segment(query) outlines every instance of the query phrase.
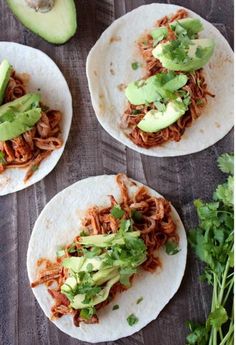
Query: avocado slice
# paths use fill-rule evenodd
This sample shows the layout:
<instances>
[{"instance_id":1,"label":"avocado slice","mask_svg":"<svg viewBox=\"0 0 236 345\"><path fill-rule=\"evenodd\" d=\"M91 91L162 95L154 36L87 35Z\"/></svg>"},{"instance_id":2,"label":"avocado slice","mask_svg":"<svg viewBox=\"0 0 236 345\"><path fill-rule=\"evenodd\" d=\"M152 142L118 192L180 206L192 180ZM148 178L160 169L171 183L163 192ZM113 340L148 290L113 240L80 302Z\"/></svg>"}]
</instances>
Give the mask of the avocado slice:
<instances>
[{"instance_id":1,"label":"avocado slice","mask_svg":"<svg viewBox=\"0 0 236 345\"><path fill-rule=\"evenodd\" d=\"M186 75L182 74L176 75L172 72L167 73L160 73L148 78L149 79L132 82L126 87L125 94L131 104L138 105L155 102L160 100L162 98L173 98L173 93L184 86L187 82L188 78Z\"/></svg>"},{"instance_id":2,"label":"avocado slice","mask_svg":"<svg viewBox=\"0 0 236 345\"><path fill-rule=\"evenodd\" d=\"M10 79L10 78L12 71L12 67L6 59L5 59L1 62L0 67L0 105L2 104L4 97L6 89L7 86Z\"/></svg>"},{"instance_id":3,"label":"avocado slice","mask_svg":"<svg viewBox=\"0 0 236 345\"><path fill-rule=\"evenodd\" d=\"M119 281L120 277L120 275L119 274L107 282L106 286L88 303L83 303L83 302L85 298L85 294L77 294L74 298L71 304L72 308L77 309L81 309L93 306L98 304L106 300L107 299L111 288L115 283Z\"/></svg>"},{"instance_id":4,"label":"avocado slice","mask_svg":"<svg viewBox=\"0 0 236 345\"><path fill-rule=\"evenodd\" d=\"M12 139L17 137L21 134L31 129L36 122L40 119L41 115L41 108L35 108L28 111L20 113L18 113L14 111L10 111L0 118L0 141L4 141Z\"/></svg>"},{"instance_id":5,"label":"avocado slice","mask_svg":"<svg viewBox=\"0 0 236 345\"><path fill-rule=\"evenodd\" d=\"M62 265L62 266L71 270L74 272L79 272L82 266L86 259L84 256L80 256L82 257L70 257L63 260Z\"/></svg>"},{"instance_id":6,"label":"avocado slice","mask_svg":"<svg viewBox=\"0 0 236 345\"><path fill-rule=\"evenodd\" d=\"M181 28L182 28L186 31L189 38L193 38L196 34L203 30L203 26L200 20L195 18L184 18L170 23L169 25L171 29L177 33L177 34L182 32ZM179 26L177 25L178 23L179 25Z\"/></svg>"},{"instance_id":7,"label":"avocado slice","mask_svg":"<svg viewBox=\"0 0 236 345\"><path fill-rule=\"evenodd\" d=\"M156 44L160 42L162 40L167 37L168 33L168 31L167 27L159 27L155 29L151 32L151 35L154 41L153 45L156 46Z\"/></svg>"},{"instance_id":8,"label":"avocado slice","mask_svg":"<svg viewBox=\"0 0 236 345\"><path fill-rule=\"evenodd\" d=\"M5 104L0 106L0 123L1 121L1 117L5 115L7 113L15 111L18 112L25 112L33 108L39 107L40 95L35 93L29 93L27 94L14 100L14 101L6 103Z\"/></svg>"},{"instance_id":9,"label":"avocado slice","mask_svg":"<svg viewBox=\"0 0 236 345\"><path fill-rule=\"evenodd\" d=\"M48 12L44 12L36 11L28 5L26 1L20 0L7 0L8 5L14 14L21 22L25 26L29 29L36 34L40 36L50 43L58 44L62 44L69 40L75 33L77 28L76 9L75 5L74 0L56 0L53 7Z\"/></svg>"},{"instance_id":10,"label":"avocado slice","mask_svg":"<svg viewBox=\"0 0 236 345\"><path fill-rule=\"evenodd\" d=\"M177 71L190 71L199 69L206 65L211 57L213 53L215 45L213 39L194 39L196 40L191 40L187 51L186 52L186 61L179 62L169 57L165 52L165 47L170 48L173 43L169 42L156 45L158 46L152 51L153 56L161 61L162 65L166 68L170 70Z\"/></svg>"},{"instance_id":11,"label":"avocado slice","mask_svg":"<svg viewBox=\"0 0 236 345\"><path fill-rule=\"evenodd\" d=\"M138 128L145 132L153 132L151 133L157 132L167 127L175 122L186 112L186 108L182 101L178 100L180 101L172 101L167 104L166 109L163 113L157 110L150 110L138 124Z\"/></svg>"},{"instance_id":12,"label":"avocado slice","mask_svg":"<svg viewBox=\"0 0 236 345\"><path fill-rule=\"evenodd\" d=\"M102 234L98 235L84 236L80 237L79 242L81 244L88 247L94 246L102 248L105 248L115 244L121 244L119 245L125 244L125 242L124 238L119 235L119 233L112 233L114 234L109 234L105 235ZM130 236L135 237L139 237L140 235L140 231L133 231L129 233Z\"/></svg>"},{"instance_id":13,"label":"avocado slice","mask_svg":"<svg viewBox=\"0 0 236 345\"><path fill-rule=\"evenodd\" d=\"M102 256L91 258L86 258L83 256L81 257L71 257L64 259L62 265L67 268L71 269L73 272L88 271L88 270L87 266L90 265L91 269L91 271L95 271L99 270L102 264Z\"/></svg>"},{"instance_id":14,"label":"avocado slice","mask_svg":"<svg viewBox=\"0 0 236 345\"><path fill-rule=\"evenodd\" d=\"M92 277L94 284L99 285L97 286L102 285L109 280L115 277L118 273L118 269L113 267L109 268L107 268L97 271L99 272L94 273Z\"/></svg>"},{"instance_id":15,"label":"avocado slice","mask_svg":"<svg viewBox=\"0 0 236 345\"><path fill-rule=\"evenodd\" d=\"M75 290L76 287L78 283L77 284L77 280L76 277L72 276L70 277L68 277L65 282L61 287L61 292L64 293L70 293L74 290Z\"/></svg>"}]
</instances>

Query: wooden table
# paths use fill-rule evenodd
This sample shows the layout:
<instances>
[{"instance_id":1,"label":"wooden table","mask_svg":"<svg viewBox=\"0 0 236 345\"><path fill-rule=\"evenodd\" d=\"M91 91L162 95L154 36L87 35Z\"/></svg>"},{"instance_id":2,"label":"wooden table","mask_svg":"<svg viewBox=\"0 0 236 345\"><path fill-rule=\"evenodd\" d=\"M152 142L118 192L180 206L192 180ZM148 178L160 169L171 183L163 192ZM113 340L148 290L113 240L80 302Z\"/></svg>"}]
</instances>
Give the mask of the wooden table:
<instances>
[{"instance_id":1,"label":"wooden table","mask_svg":"<svg viewBox=\"0 0 236 345\"><path fill-rule=\"evenodd\" d=\"M157 190L170 200L177 209L185 225L187 230L195 226L197 221L193 203L194 198L209 199L216 185L225 179L216 167L216 160L220 153L233 151L233 131L215 145L199 153L177 158L153 158L135 153L110 137L99 125L91 105L85 71L85 63L88 52L104 29L116 18L138 6L153 1L143 0L77 0L77 4L79 29L75 37L63 46L52 46L27 30L16 20L8 9L5 1L0 0L0 40L17 42L41 49L55 61L66 77L73 97L74 115L68 142L63 155L56 168L43 180L28 189L0 198L0 345L74 345L83 343L73 339L59 331L43 314L30 289L26 269L26 255L28 243L33 225L44 206L55 194L76 181L92 175L116 173L121 171ZM155 321L133 336L106 344L149 345L184 345L187 332L185 321L191 319L203 321L208 313L212 291L205 284L198 281L202 266L189 249L186 273L179 291ZM232 44L233 40L233 0L178 0L174 1L157 1L177 4L188 7L213 23Z\"/></svg>"}]
</instances>

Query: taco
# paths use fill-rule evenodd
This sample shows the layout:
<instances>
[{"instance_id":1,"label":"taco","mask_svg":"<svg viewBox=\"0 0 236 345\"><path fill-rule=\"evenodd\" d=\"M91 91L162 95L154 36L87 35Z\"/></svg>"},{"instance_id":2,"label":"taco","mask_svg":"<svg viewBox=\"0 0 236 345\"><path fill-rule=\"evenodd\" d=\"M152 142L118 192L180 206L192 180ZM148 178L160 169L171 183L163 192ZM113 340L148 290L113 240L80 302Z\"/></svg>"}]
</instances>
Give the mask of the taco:
<instances>
[{"instance_id":1,"label":"taco","mask_svg":"<svg viewBox=\"0 0 236 345\"><path fill-rule=\"evenodd\" d=\"M138 152L153 156L175 156L189 154L202 150L215 143L226 135L233 126L233 100L231 96L233 91L233 53L226 40L214 26L193 12L178 6L162 4L152 4L139 7L115 21L101 36L88 55L87 64L87 75L92 102L97 118L106 131L118 140Z\"/></svg>"},{"instance_id":2,"label":"taco","mask_svg":"<svg viewBox=\"0 0 236 345\"><path fill-rule=\"evenodd\" d=\"M187 247L186 235L182 222L172 205L155 191L127 177L123 174L92 177L82 180L65 189L54 197L44 209L35 224L29 244L27 256L27 268L30 282L34 294L45 314L64 332L75 338L93 343L113 340L130 335L138 331L155 318L178 290L185 270Z\"/></svg>"},{"instance_id":3,"label":"taco","mask_svg":"<svg viewBox=\"0 0 236 345\"><path fill-rule=\"evenodd\" d=\"M60 157L64 149L70 127L72 115L72 104L70 92L63 76L52 60L46 55L38 50L14 43L6 42L0 42L0 163L0 195L6 194L20 190L40 180L44 177L53 169Z\"/></svg>"}]
</instances>

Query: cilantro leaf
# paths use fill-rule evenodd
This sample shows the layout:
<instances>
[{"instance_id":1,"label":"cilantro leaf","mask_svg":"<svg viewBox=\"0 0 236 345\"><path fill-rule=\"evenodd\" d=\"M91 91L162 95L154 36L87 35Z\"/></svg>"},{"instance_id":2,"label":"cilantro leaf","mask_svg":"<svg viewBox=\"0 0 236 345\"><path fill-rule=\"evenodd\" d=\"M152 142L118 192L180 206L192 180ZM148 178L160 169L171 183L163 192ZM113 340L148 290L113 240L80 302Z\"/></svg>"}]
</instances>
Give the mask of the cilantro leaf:
<instances>
[{"instance_id":1,"label":"cilantro leaf","mask_svg":"<svg viewBox=\"0 0 236 345\"><path fill-rule=\"evenodd\" d=\"M142 219L142 213L134 209L132 211L132 219L136 222L140 222Z\"/></svg>"},{"instance_id":2,"label":"cilantro leaf","mask_svg":"<svg viewBox=\"0 0 236 345\"><path fill-rule=\"evenodd\" d=\"M138 304L142 302L143 301L143 297L140 297L136 302L136 304Z\"/></svg>"},{"instance_id":3,"label":"cilantro leaf","mask_svg":"<svg viewBox=\"0 0 236 345\"><path fill-rule=\"evenodd\" d=\"M233 201L234 197L233 193L234 189L234 178L235 177L229 176L226 183L219 185L216 190L214 194L215 201L216 200L218 200L222 202L226 205L233 205Z\"/></svg>"},{"instance_id":4,"label":"cilantro leaf","mask_svg":"<svg viewBox=\"0 0 236 345\"><path fill-rule=\"evenodd\" d=\"M186 339L187 341L187 345L207 345L208 343L208 332L205 327L204 325L199 325L189 321L187 324L191 332L187 337Z\"/></svg>"},{"instance_id":5,"label":"cilantro leaf","mask_svg":"<svg viewBox=\"0 0 236 345\"><path fill-rule=\"evenodd\" d=\"M113 306L112 310L118 310L119 308L119 304L118 306L117 304Z\"/></svg>"},{"instance_id":6,"label":"cilantro leaf","mask_svg":"<svg viewBox=\"0 0 236 345\"><path fill-rule=\"evenodd\" d=\"M128 232L130 230L131 226L131 221L129 220L122 219L120 223L120 227L119 232L121 233Z\"/></svg>"},{"instance_id":7,"label":"cilantro leaf","mask_svg":"<svg viewBox=\"0 0 236 345\"><path fill-rule=\"evenodd\" d=\"M204 57L205 54L208 48L197 47L195 54L196 57L202 59L200 58Z\"/></svg>"},{"instance_id":8,"label":"cilantro leaf","mask_svg":"<svg viewBox=\"0 0 236 345\"><path fill-rule=\"evenodd\" d=\"M87 308L81 309L80 313L80 317L83 319L87 320L91 319L94 314L96 313L96 309L94 307L91 307Z\"/></svg>"},{"instance_id":9,"label":"cilantro leaf","mask_svg":"<svg viewBox=\"0 0 236 345\"><path fill-rule=\"evenodd\" d=\"M180 250L178 247L178 244L175 242L171 240L168 240L165 245L165 249L167 254L169 255L173 255L177 254Z\"/></svg>"},{"instance_id":10,"label":"cilantro leaf","mask_svg":"<svg viewBox=\"0 0 236 345\"><path fill-rule=\"evenodd\" d=\"M167 36L168 32L167 28L165 27L161 27L154 29L151 33L151 35L154 41L153 40L153 45L154 47Z\"/></svg>"},{"instance_id":11,"label":"cilantro leaf","mask_svg":"<svg viewBox=\"0 0 236 345\"><path fill-rule=\"evenodd\" d=\"M218 162L218 166L222 172L227 173L233 175L234 173L234 155L230 153L225 153L220 156L217 161Z\"/></svg>"},{"instance_id":12,"label":"cilantro leaf","mask_svg":"<svg viewBox=\"0 0 236 345\"><path fill-rule=\"evenodd\" d=\"M111 213L114 218L119 219L125 214L125 211L121 209L121 206L117 204L118 205L116 205L111 209Z\"/></svg>"},{"instance_id":13,"label":"cilantro leaf","mask_svg":"<svg viewBox=\"0 0 236 345\"><path fill-rule=\"evenodd\" d=\"M0 164L4 165L4 164L8 163L7 162L5 158L5 155L3 151L0 151Z\"/></svg>"},{"instance_id":14,"label":"cilantro leaf","mask_svg":"<svg viewBox=\"0 0 236 345\"><path fill-rule=\"evenodd\" d=\"M228 316L226 311L224 307L223 306L219 306L213 311L209 314L207 321L207 326L212 326L217 329L218 329L228 320Z\"/></svg>"},{"instance_id":15,"label":"cilantro leaf","mask_svg":"<svg viewBox=\"0 0 236 345\"><path fill-rule=\"evenodd\" d=\"M136 324L139 320L133 313L131 314L127 317L127 321L130 327L131 326L132 326Z\"/></svg>"},{"instance_id":16,"label":"cilantro leaf","mask_svg":"<svg viewBox=\"0 0 236 345\"><path fill-rule=\"evenodd\" d=\"M133 70L137 70L140 66L141 65L137 62L133 62L131 65L131 66Z\"/></svg>"}]
</instances>

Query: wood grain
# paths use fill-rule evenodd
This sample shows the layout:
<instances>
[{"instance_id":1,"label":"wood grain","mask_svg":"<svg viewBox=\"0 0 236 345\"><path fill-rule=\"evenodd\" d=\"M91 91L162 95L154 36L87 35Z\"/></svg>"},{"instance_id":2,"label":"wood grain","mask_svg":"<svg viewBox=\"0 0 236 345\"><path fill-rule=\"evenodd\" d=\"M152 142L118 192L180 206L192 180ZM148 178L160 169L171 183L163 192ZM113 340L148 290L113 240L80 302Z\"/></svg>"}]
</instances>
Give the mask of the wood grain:
<instances>
[{"instance_id":1,"label":"wood grain","mask_svg":"<svg viewBox=\"0 0 236 345\"><path fill-rule=\"evenodd\" d=\"M59 331L52 323L47 320L34 298L29 285L26 269L26 255L28 242L33 225L42 208L55 194L75 181L89 176L122 171L155 189L170 199L180 214L187 230L196 225L196 216L193 206L193 199L198 198L209 199L217 184L224 180L224 176L216 169L216 160L219 154L233 150L233 131L215 145L204 151L184 157L168 158L154 158L141 155L125 147L110 137L99 125L92 109L85 72L85 63L88 52L104 29L116 18L140 5L153 2L153 0L84 0L76 1L77 7L79 28L75 37L63 46L52 46L27 30L15 19L7 7L5 1L0 0L0 40L17 42L41 49L55 61L67 79L73 98L74 116L69 138L63 156L54 171L42 181L23 191L0 198L0 345L80 345L87 344L73 339ZM203 321L209 309L211 292L205 284L197 281L202 267L189 249L186 273L180 289L158 318L134 336L105 344L114 345L184 345L187 331L184 322L189 319ZM188 7L216 25L226 38L233 44L233 0L222 1L218 0L177 0L160 2L173 3Z\"/></svg>"}]
</instances>

